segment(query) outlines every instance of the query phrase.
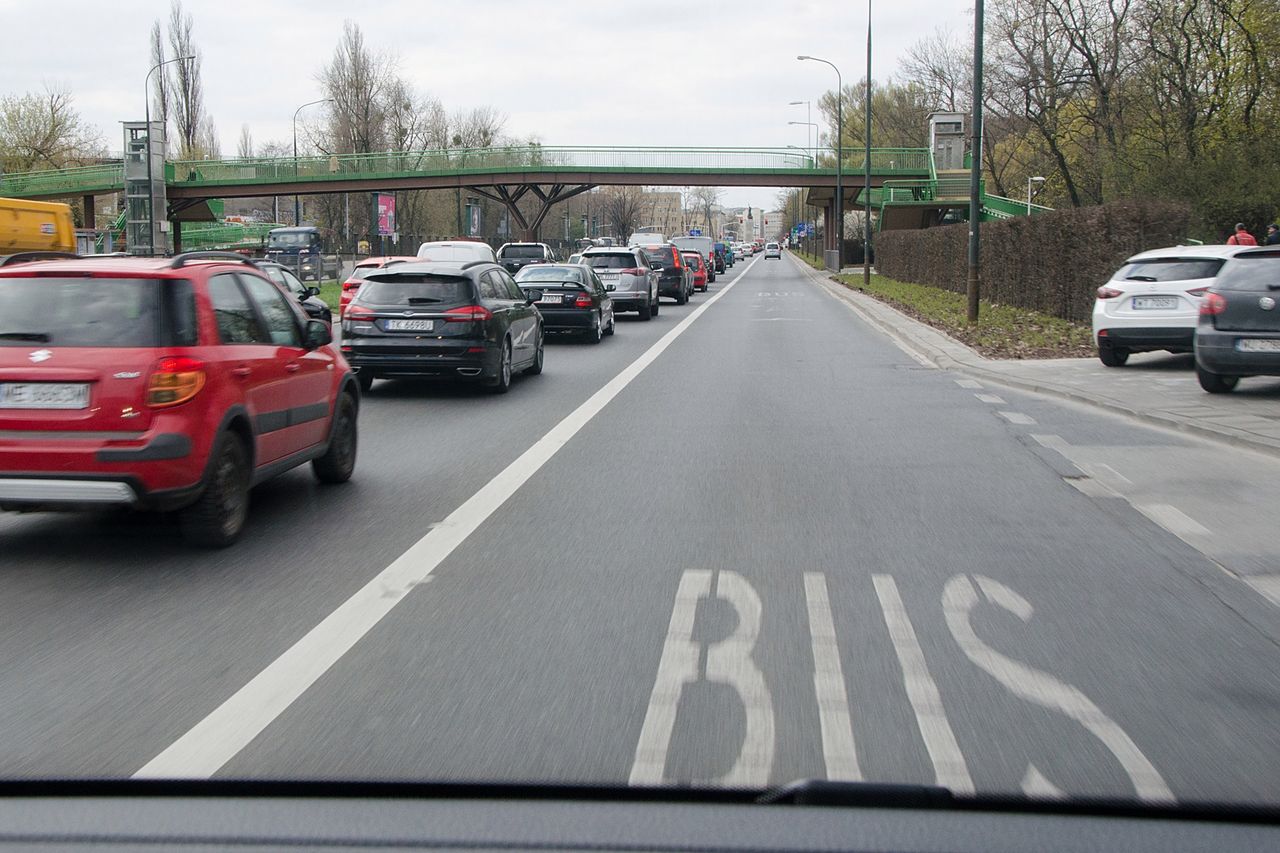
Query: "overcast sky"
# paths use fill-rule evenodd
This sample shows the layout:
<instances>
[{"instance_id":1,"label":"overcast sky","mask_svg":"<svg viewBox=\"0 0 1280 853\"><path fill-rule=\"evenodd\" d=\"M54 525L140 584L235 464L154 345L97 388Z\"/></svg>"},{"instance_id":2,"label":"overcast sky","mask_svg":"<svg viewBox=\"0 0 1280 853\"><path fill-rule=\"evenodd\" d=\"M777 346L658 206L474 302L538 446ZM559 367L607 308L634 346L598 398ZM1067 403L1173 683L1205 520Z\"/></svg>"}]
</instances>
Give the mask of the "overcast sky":
<instances>
[{"instance_id":1,"label":"overcast sky","mask_svg":"<svg viewBox=\"0 0 1280 853\"><path fill-rule=\"evenodd\" d=\"M791 100L814 100L836 84L829 66L794 59L808 53L836 62L848 84L861 79L865 70L866 4L823 0L714 2L531 0L367 0L360 2L325 0L186 0L201 50L207 106L217 125L224 154L233 155L242 123L248 125L256 141L290 140L290 119L297 106L322 96L315 75L333 53L346 18L358 22L370 46L396 55L402 75L451 109L490 105L507 115L505 131L515 137L536 136L549 145L759 146L809 145L804 126L788 126L788 120L805 120L804 107L788 107ZM47 84L69 88L82 115L101 130L109 150L122 148L120 121L143 119L143 79L149 66L148 33L155 18L168 16L169 2L0 0L0 17L6 33L0 95L22 94ZM972 0L881 0L873 10L873 76L880 80L896 73L898 60L911 44L942 26L966 35L971 31ZM775 190L726 188L724 204L771 205ZM685 120L670 118L678 108Z\"/></svg>"}]
</instances>

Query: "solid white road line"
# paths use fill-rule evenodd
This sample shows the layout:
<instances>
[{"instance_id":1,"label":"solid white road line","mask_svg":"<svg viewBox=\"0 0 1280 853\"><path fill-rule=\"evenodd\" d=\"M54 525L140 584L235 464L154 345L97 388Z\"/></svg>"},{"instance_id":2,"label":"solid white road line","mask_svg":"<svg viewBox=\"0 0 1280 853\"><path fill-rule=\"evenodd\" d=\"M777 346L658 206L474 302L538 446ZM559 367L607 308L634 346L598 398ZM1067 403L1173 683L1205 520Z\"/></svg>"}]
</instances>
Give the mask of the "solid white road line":
<instances>
[{"instance_id":1,"label":"solid white road line","mask_svg":"<svg viewBox=\"0 0 1280 853\"><path fill-rule=\"evenodd\" d=\"M398 604L572 438L750 270L754 262L692 312L401 555L211 713L135 773L134 778L206 778L214 774L278 717Z\"/></svg>"},{"instance_id":2,"label":"solid white road line","mask_svg":"<svg viewBox=\"0 0 1280 853\"><path fill-rule=\"evenodd\" d=\"M934 767L937 784L949 788L953 793L966 794L974 792L974 785L945 712L937 686L930 674L922 651L893 577L888 575L873 575L873 583L880 601L887 628L900 664L909 701L915 714L919 730Z\"/></svg>"},{"instance_id":3,"label":"solid white road line","mask_svg":"<svg viewBox=\"0 0 1280 853\"><path fill-rule=\"evenodd\" d=\"M814 662L814 686L817 699L826 773L829 780L861 781L863 777L858 763L852 728L849 702L842 670L825 575L814 572L805 572L804 581Z\"/></svg>"},{"instance_id":4,"label":"solid white road line","mask_svg":"<svg viewBox=\"0 0 1280 853\"><path fill-rule=\"evenodd\" d=\"M1240 576L1243 581L1274 605L1280 606L1280 575L1257 575L1253 576Z\"/></svg>"}]
</instances>

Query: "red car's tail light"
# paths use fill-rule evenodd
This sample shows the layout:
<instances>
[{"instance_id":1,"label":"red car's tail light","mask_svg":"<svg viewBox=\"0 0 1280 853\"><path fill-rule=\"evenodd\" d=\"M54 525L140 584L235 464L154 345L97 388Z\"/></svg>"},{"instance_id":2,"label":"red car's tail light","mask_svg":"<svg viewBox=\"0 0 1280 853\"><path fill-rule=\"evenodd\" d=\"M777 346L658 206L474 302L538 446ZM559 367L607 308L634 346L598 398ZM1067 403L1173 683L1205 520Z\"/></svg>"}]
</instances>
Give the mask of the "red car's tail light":
<instances>
[{"instance_id":1,"label":"red car's tail light","mask_svg":"<svg viewBox=\"0 0 1280 853\"><path fill-rule=\"evenodd\" d=\"M146 395L146 404L154 408L161 408L181 404L193 398L203 388L206 381L205 363L200 360L183 356L161 358L148 379Z\"/></svg>"},{"instance_id":2,"label":"red car's tail light","mask_svg":"<svg viewBox=\"0 0 1280 853\"><path fill-rule=\"evenodd\" d=\"M1103 300L1117 297L1123 295L1123 291L1118 290L1107 286L1104 286L1097 289L1097 298Z\"/></svg>"},{"instance_id":3,"label":"red car's tail light","mask_svg":"<svg viewBox=\"0 0 1280 853\"><path fill-rule=\"evenodd\" d=\"M479 305L472 305L451 309L445 312L445 318L447 322L461 322L486 321L492 318L492 313L484 307Z\"/></svg>"},{"instance_id":4,"label":"red car's tail light","mask_svg":"<svg viewBox=\"0 0 1280 853\"><path fill-rule=\"evenodd\" d=\"M1200 305L1199 314L1203 316L1215 316L1223 313L1227 307L1227 302L1225 298L1218 293L1208 292Z\"/></svg>"},{"instance_id":5,"label":"red car's tail light","mask_svg":"<svg viewBox=\"0 0 1280 853\"><path fill-rule=\"evenodd\" d=\"M374 312L370 309L366 307L354 305L349 305L343 313L344 319L350 320L371 321L374 317Z\"/></svg>"}]
</instances>

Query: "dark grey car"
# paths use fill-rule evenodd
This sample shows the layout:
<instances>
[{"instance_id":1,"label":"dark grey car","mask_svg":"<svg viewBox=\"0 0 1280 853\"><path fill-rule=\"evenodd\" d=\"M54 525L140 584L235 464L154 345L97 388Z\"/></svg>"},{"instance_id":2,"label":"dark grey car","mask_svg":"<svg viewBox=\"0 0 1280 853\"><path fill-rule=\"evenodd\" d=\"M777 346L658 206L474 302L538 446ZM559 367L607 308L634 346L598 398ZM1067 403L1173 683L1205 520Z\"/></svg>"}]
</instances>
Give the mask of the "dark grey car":
<instances>
[{"instance_id":1,"label":"dark grey car","mask_svg":"<svg viewBox=\"0 0 1280 853\"><path fill-rule=\"evenodd\" d=\"M1202 302L1194 343L1197 376L1203 389L1211 393L1223 393L1233 390L1241 377L1263 375L1280 377L1280 249L1259 249L1239 253L1224 265L1215 283Z\"/></svg>"},{"instance_id":2,"label":"dark grey car","mask_svg":"<svg viewBox=\"0 0 1280 853\"><path fill-rule=\"evenodd\" d=\"M369 274L342 317L342 351L366 391L378 377L431 377L481 381L500 394L509 389L513 372L519 369L530 375L542 373L544 353L544 333L542 317L532 303L542 296L534 289L527 296L504 269L492 262L474 261L461 264L444 262L405 263Z\"/></svg>"}]
</instances>

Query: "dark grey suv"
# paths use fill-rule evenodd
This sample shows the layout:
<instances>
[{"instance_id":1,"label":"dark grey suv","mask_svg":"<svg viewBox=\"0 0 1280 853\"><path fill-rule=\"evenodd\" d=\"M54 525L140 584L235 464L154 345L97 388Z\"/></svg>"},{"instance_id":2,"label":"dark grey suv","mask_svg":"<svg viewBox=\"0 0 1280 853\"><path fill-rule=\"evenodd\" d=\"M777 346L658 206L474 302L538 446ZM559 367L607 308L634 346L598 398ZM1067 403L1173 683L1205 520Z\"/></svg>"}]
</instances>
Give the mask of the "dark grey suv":
<instances>
[{"instance_id":1,"label":"dark grey suv","mask_svg":"<svg viewBox=\"0 0 1280 853\"><path fill-rule=\"evenodd\" d=\"M1224 265L1213 286L1203 299L1194 343L1197 376L1203 389L1211 393L1223 393L1233 390L1241 377L1259 375L1280 376L1280 249L1259 249L1239 253Z\"/></svg>"},{"instance_id":2,"label":"dark grey suv","mask_svg":"<svg viewBox=\"0 0 1280 853\"><path fill-rule=\"evenodd\" d=\"M433 377L483 382L498 394L507 392L515 369L531 375L542 373L544 354L543 318L532 304L543 294L534 289L525 294L501 266L484 260L459 264L447 262L404 263L369 274L343 315L341 351L356 372L361 387L366 390L380 377Z\"/></svg>"}]
</instances>

